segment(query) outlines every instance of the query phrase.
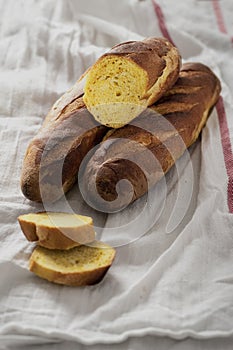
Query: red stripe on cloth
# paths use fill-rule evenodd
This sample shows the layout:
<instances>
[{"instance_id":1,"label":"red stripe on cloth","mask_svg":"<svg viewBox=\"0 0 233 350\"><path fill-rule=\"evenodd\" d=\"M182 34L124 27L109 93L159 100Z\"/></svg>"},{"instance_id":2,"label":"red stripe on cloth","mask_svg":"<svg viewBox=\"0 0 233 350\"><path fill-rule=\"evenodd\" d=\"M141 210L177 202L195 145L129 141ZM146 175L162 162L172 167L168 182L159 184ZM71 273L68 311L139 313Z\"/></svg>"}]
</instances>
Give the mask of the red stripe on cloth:
<instances>
[{"instance_id":1,"label":"red stripe on cloth","mask_svg":"<svg viewBox=\"0 0 233 350\"><path fill-rule=\"evenodd\" d=\"M227 192L227 199L229 211L231 213L233 213L233 156L228 125L222 96L221 95L216 106L218 117L220 129L222 147L223 151L225 166L226 170L228 179ZM153 6L156 14L161 32L165 38L166 38L174 45L175 45L170 35L166 26L165 19L161 7L157 4L155 0L152 0ZM212 0L219 28L222 33L227 33L220 7L218 1L219 0ZM232 40L233 43L233 37Z\"/></svg>"},{"instance_id":2,"label":"red stripe on cloth","mask_svg":"<svg viewBox=\"0 0 233 350\"><path fill-rule=\"evenodd\" d=\"M223 151L225 165L228 178L227 194L227 198L229 211L231 213L233 213L233 155L232 150L229 130L224 105L223 99L220 95L220 97L216 106L220 128L221 140Z\"/></svg>"},{"instance_id":3,"label":"red stripe on cloth","mask_svg":"<svg viewBox=\"0 0 233 350\"><path fill-rule=\"evenodd\" d=\"M213 7L216 17L218 26L220 31L223 33L227 34L227 30L225 26L224 20L220 5L219 4L219 0L212 0L212 3Z\"/></svg>"},{"instance_id":4,"label":"red stripe on cloth","mask_svg":"<svg viewBox=\"0 0 233 350\"><path fill-rule=\"evenodd\" d=\"M161 8L156 2L155 0L152 0L152 2L156 16L157 16L158 20L159 27L161 32L163 36L167 39L175 46L175 45L168 31L166 24L164 15Z\"/></svg>"}]
</instances>

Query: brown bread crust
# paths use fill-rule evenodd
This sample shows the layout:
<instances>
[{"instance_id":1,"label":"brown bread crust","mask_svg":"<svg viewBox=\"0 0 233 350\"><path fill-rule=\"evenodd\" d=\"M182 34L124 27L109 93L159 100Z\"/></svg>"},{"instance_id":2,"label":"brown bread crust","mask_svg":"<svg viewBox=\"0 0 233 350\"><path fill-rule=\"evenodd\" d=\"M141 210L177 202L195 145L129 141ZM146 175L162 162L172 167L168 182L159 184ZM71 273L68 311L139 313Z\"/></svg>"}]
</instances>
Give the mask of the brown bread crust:
<instances>
[{"instance_id":1,"label":"brown bread crust","mask_svg":"<svg viewBox=\"0 0 233 350\"><path fill-rule=\"evenodd\" d=\"M142 196L167 172L188 147L195 142L204 126L212 108L217 101L220 93L221 87L218 79L209 68L199 63L183 64L178 81L158 102L128 125L116 130L109 131L104 141L89 161L84 175L85 187L89 202L93 204L102 210L118 210L129 204L128 194L132 195L131 202ZM118 183L123 179L128 180L132 186L131 190L125 183ZM154 157L154 163L145 150L149 150Z\"/></svg>"},{"instance_id":2,"label":"brown bread crust","mask_svg":"<svg viewBox=\"0 0 233 350\"><path fill-rule=\"evenodd\" d=\"M106 127L100 125L95 121L87 110L82 100L83 90L83 80L80 80L65 94L56 102L47 116L40 130L30 143L27 149L23 164L21 176L21 188L23 193L28 199L38 202L53 202L58 199L72 187L75 181L78 170L82 160L85 156L95 145L99 143L107 131Z\"/></svg>"}]
</instances>

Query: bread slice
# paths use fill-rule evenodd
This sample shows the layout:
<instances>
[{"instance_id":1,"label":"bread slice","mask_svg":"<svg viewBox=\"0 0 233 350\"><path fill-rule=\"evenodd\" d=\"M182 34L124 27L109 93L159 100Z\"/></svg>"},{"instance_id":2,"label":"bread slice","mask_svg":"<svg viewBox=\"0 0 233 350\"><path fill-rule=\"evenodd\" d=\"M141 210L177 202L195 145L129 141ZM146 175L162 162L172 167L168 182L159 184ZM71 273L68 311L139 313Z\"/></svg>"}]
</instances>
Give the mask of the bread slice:
<instances>
[{"instance_id":1,"label":"bread slice","mask_svg":"<svg viewBox=\"0 0 233 350\"><path fill-rule=\"evenodd\" d=\"M115 255L115 249L101 242L96 242L91 246L83 246L75 247L69 250L51 250L37 246L30 257L30 262L29 269L38 276L52 282L65 285L74 286L90 285L100 282L113 262Z\"/></svg>"},{"instance_id":2,"label":"bread slice","mask_svg":"<svg viewBox=\"0 0 233 350\"><path fill-rule=\"evenodd\" d=\"M36 241L38 245L51 249L69 249L82 244L86 244L95 241L95 233L93 225L93 221L91 217L74 214L54 212L41 212L39 213L32 213L19 216L18 219L19 223L24 234L29 241Z\"/></svg>"},{"instance_id":3,"label":"bread slice","mask_svg":"<svg viewBox=\"0 0 233 350\"><path fill-rule=\"evenodd\" d=\"M142 41L132 41L120 44L114 47L107 53L100 57L87 73L83 99L88 109L93 115L97 121L104 125L115 128L119 128L128 123L138 115L146 108L158 100L176 81L179 75L180 63L180 56L178 50L170 42L163 38L149 38Z\"/></svg>"}]
</instances>

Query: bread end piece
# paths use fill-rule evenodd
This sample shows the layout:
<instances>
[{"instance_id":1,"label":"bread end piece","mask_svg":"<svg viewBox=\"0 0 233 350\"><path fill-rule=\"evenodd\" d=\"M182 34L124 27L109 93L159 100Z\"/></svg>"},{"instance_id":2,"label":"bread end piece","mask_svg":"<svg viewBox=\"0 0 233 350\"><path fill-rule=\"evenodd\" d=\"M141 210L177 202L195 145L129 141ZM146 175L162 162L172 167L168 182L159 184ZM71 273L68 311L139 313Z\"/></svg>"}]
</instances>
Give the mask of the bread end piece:
<instances>
[{"instance_id":1,"label":"bread end piece","mask_svg":"<svg viewBox=\"0 0 233 350\"><path fill-rule=\"evenodd\" d=\"M82 244L87 244L95 240L95 233L92 218L75 214L47 212L41 212L39 213L32 213L19 216L18 221L25 236L28 240L35 242L39 245L51 249L64 249L64 250L73 248Z\"/></svg>"},{"instance_id":2,"label":"bread end piece","mask_svg":"<svg viewBox=\"0 0 233 350\"><path fill-rule=\"evenodd\" d=\"M54 283L70 286L77 286L92 285L100 282L112 264L116 253L115 249L104 243L95 241L93 246L86 246L82 245L78 247L75 247L69 250L50 250L39 246L35 248L30 258L29 265L30 271L34 273L41 278L42 278Z\"/></svg>"}]
</instances>

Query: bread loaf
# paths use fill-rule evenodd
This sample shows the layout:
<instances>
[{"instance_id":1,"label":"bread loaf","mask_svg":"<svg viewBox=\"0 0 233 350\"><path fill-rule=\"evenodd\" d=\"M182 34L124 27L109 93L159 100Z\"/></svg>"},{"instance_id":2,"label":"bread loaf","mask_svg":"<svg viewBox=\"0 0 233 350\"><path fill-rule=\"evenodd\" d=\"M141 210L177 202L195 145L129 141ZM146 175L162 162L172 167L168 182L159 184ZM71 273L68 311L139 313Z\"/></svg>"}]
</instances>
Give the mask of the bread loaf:
<instances>
[{"instance_id":1,"label":"bread loaf","mask_svg":"<svg viewBox=\"0 0 233 350\"><path fill-rule=\"evenodd\" d=\"M101 242L94 242L94 246L84 246L84 245L67 250L51 250L41 247L36 247L31 256L29 264L29 269L38 276L49 281L60 284L71 286L79 286L95 284L101 281L113 262L115 255L115 249Z\"/></svg>"},{"instance_id":2,"label":"bread loaf","mask_svg":"<svg viewBox=\"0 0 233 350\"><path fill-rule=\"evenodd\" d=\"M23 193L28 199L38 202L53 202L57 200L73 186L81 161L85 156L95 145L99 143L107 131L106 127L100 125L95 121L87 110L82 99L84 79L82 79L74 85L75 86L59 99L48 114L40 130L30 143L27 149L22 168L21 179L21 188Z\"/></svg>"},{"instance_id":3,"label":"bread loaf","mask_svg":"<svg viewBox=\"0 0 233 350\"><path fill-rule=\"evenodd\" d=\"M209 68L199 63L191 63L183 65L177 82L159 101L144 112L129 125L108 132L103 142L88 163L83 177L85 192L88 196L89 203L94 204L99 210L119 210L146 193L172 166L188 147L194 143L206 122L212 108L218 99L221 89L219 80ZM126 179L131 183L131 187L126 183L119 180Z\"/></svg>"},{"instance_id":4,"label":"bread loaf","mask_svg":"<svg viewBox=\"0 0 233 350\"><path fill-rule=\"evenodd\" d=\"M163 38L149 38L142 41L132 41L123 43L115 46L107 53L100 57L87 73L84 89L84 101L88 109L93 115L97 121L104 125L116 128L120 127L128 123L145 109L156 101L174 84L178 77L180 66L180 56L178 50L170 42Z\"/></svg>"},{"instance_id":5,"label":"bread loaf","mask_svg":"<svg viewBox=\"0 0 233 350\"><path fill-rule=\"evenodd\" d=\"M75 214L51 212L42 212L38 213L32 213L18 216L18 221L25 236L29 241L34 242L41 246L51 249L69 249L83 244L87 244L95 240L95 233L93 225L93 221L91 217L83 216Z\"/></svg>"}]
</instances>

